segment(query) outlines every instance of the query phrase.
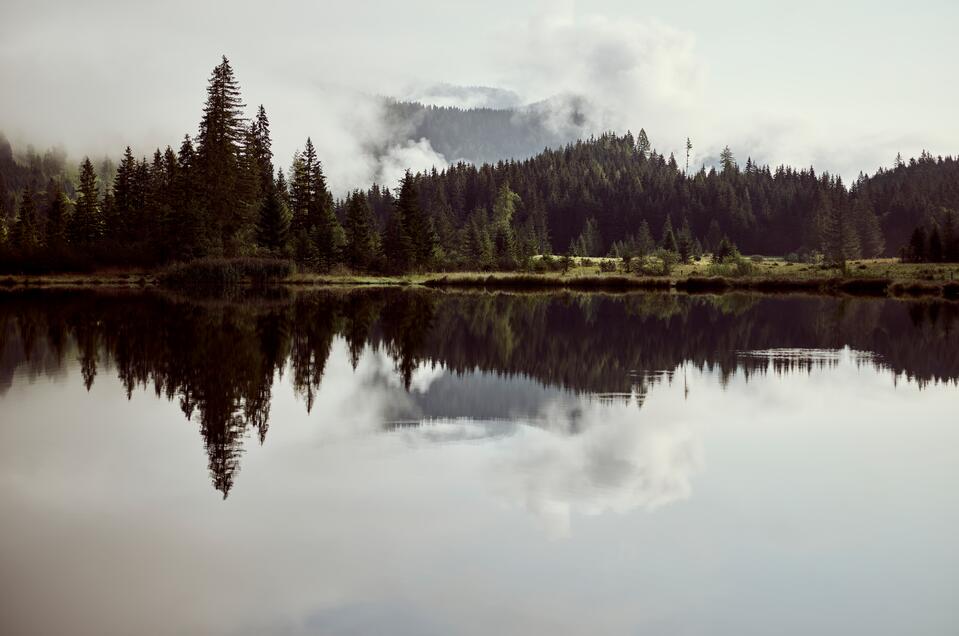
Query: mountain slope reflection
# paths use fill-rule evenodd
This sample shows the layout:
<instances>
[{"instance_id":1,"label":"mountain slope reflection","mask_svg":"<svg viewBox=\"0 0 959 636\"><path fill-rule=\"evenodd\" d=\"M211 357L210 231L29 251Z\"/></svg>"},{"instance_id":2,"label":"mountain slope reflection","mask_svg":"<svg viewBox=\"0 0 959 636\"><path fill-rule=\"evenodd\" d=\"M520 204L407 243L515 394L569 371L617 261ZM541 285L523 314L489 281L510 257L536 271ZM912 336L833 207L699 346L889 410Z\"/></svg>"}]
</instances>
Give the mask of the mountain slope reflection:
<instances>
[{"instance_id":1,"label":"mountain slope reflection","mask_svg":"<svg viewBox=\"0 0 959 636\"><path fill-rule=\"evenodd\" d=\"M193 300L151 292L39 292L3 294L0 303L0 397L20 378L81 376L88 390L101 372L114 370L129 397L137 389L152 388L157 397L177 401L183 414L200 426L214 488L227 496L239 470L244 441L252 435L264 444L268 433L274 389L288 383L323 429L347 435L394 430L423 421L457 422L468 438L510 438L502 460L515 462L514 474L536 475L525 482L523 496L550 510L654 506L686 495L701 454L693 437L675 427L676 412L666 414L658 425L636 417L652 389L665 383L685 383L693 371L723 385L738 375L805 372L839 364L842 357L916 383L955 382L959 374L959 333L954 327L959 314L957 304L833 298L744 296L696 297L665 294L528 294L444 293L417 290L367 289ZM352 388L343 410L335 413L315 410L332 350L342 346L353 370L336 370ZM448 430L417 433L424 442ZM349 410L347 431L336 420ZM838 354L845 346L862 354ZM571 504L569 493L582 494Z\"/></svg>"}]
</instances>

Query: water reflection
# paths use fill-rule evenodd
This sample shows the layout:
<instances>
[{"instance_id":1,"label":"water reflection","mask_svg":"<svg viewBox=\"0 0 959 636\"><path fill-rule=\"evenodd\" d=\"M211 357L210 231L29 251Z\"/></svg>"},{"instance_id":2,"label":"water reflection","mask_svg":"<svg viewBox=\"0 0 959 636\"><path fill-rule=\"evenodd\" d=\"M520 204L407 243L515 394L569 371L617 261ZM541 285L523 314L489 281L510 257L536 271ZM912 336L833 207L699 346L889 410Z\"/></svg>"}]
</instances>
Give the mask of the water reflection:
<instances>
[{"instance_id":1,"label":"water reflection","mask_svg":"<svg viewBox=\"0 0 959 636\"><path fill-rule=\"evenodd\" d=\"M116 373L129 397L140 388L177 402L184 416L200 426L214 487L226 497L234 486L246 439L267 440L274 389L287 378L307 411L313 413L332 349L342 342L356 378L344 410L357 416L322 422L331 435L416 429L407 436L419 443L509 436L510 444L499 460L511 465L497 474L527 475L526 481L498 484L552 521L555 531L562 533L571 509L586 511L654 506L689 495L691 477L701 465L699 442L679 425L637 416L653 386L681 382L687 392L690 373L714 372L721 383L765 373L798 373L838 364L841 356L922 385L959 379L959 337L955 328L959 310L957 304L832 298L731 296L446 293L392 289L361 289L199 299L149 292L22 292L0 296L0 400L16 376L62 376L76 363L89 391L100 373ZM389 388L388 399L372 397Z\"/></svg>"}]
</instances>

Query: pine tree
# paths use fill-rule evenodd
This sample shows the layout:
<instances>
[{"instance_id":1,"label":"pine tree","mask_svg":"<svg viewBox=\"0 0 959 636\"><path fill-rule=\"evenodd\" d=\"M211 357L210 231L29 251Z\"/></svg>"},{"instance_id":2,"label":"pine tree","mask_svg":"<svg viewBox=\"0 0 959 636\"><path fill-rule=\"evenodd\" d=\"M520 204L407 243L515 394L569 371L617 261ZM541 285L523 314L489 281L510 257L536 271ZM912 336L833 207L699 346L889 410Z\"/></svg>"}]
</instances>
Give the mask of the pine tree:
<instances>
[{"instance_id":1,"label":"pine tree","mask_svg":"<svg viewBox=\"0 0 959 636\"><path fill-rule=\"evenodd\" d=\"M229 62L224 55L221 63L212 72L207 91L207 96L197 138L196 161L202 179L203 193L202 202L206 211L206 226L212 234L209 238L220 250L235 251L238 247L235 242L244 230L247 223L245 202L239 196L241 157L246 128L242 112L244 105L241 100L239 87Z\"/></svg>"},{"instance_id":2,"label":"pine tree","mask_svg":"<svg viewBox=\"0 0 959 636\"><path fill-rule=\"evenodd\" d=\"M177 153L177 168L175 172L172 191L173 207L172 221L177 229L177 239L169 256L172 259L189 259L208 252L209 233L204 226L205 220L200 200L199 171L196 162L196 153L190 135L185 135Z\"/></svg>"},{"instance_id":3,"label":"pine tree","mask_svg":"<svg viewBox=\"0 0 959 636\"><path fill-rule=\"evenodd\" d=\"M885 249L885 242L879 221L872 207L865 201L857 198L853 210L854 220L860 240L860 246L862 255L867 258L875 258L881 256Z\"/></svg>"},{"instance_id":4,"label":"pine tree","mask_svg":"<svg viewBox=\"0 0 959 636\"><path fill-rule=\"evenodd\" d=\"M644 128L641 128L637 140L637 145L636 149L641 157L645 159L649 155L651 147L650 141Z\"/></svg>"},{"instance_id":5,"label":"pine tree","mask_svg":"<svg viewBox=\"0 0 959 636\"><path fill-rule=\"evenodd\" d=\"M286 248L289 234L290 220L289 211L278 188L271 185L262 203L257 226L257 238L259 245L275 255L282 255Z\"/></svg>"},{"instance_id":6,"label":"pine tree","mask_svg":"<svg viewBox=\"0 0 959 636\"><path fill-rule=\"evenodd\" d=\"M718 222L714 217L710 222L710 224L706 234L704 249L714 254L718 249L724 235Z\"/></svg>"},{"instance_id":7,"label":"pine tree","mask_svg":"<svg viewBox=\"0 0 959 636\"><path fill-rule=\"evenodd\" d=\"M342 228L335 214L333 198L327 187L326 181L321 162L313 154L313 160L307 163L312 189L312 195L308 211L308 225L310 229L310 237L315 250L315 263L317 267L324 270L333 266L339 259L344 240Z\"/></svg>"},{"instance_id":8,"label":"pine tree","mask_svg":"<svg viewBox=\"0 0 959 636\"><path fill-rule=\"evenodd\" d=\"M308 215L312 193L310 181L310 176L303 153L295 152L290 170L289 189L289 196L292 219L291 228L295 235L308 233ZM307 142L307 149L311 149L312 145L308 137Z\"/></svg>"},{"instance_id":9,"label":"pine tree","mask_svg":"<svg viewBox=\"0 0 959 636\"><path fill-rule=\"evenodd\" d=\"M387 271L395 273L405 273L412 267L414 250L413 242L406 230L401 209L396 205L385 226L382 242Z\"/></svg>"},{"instance_id":10,"label":"pine tree","mask_svg":"<svg viewBox=\"0 0 959 636\"><path fill-rule=\"evenodd\" d=\"M376 244L376 236L372 212L365 194L357 190L350 195L346 204L346 212L344 228L346 240L345 255L346 264L355 270L363 271L369 267L375 256Z\"/></svg>"},{"instance_id":11,"label":"pine tree","mask_svg":"<svg viewBox=\"0 0 959 636\"><path fill-rule=\"evenodd\" d=\"M917 226L914 230L909 242L908 247L905 249L904 260L911 262L925 262L927 259L927 241L925 229L921 226Z\"/></svg>"},{"instance_id":12,"label":"pine tree","mask_svg":"<svg viewBox=\"0 0 959 636\"><path fill-rule=\"evenodd\" d=\"M728 145L726 145L720 155L720 162L723 174L730 174L738 170L734 155Z\"/></svg>"},{"instance_id":13,"label":"pine tree","mask_svg":"<svg viewBox=\"0 0 959 636\"><path fill-rule=\"evenodd\" d=\"M956 212L948 211L945 216L943 224L943 234L942 238L943 246L943 257L946 262L959 262L959 229L956 222Z\"/></svg>"},{"instance_id":14,"label":"pine tree","mask_svg":"<svg viewBox=\"0 0 959 636\"><path fill-rule=\"evenodd\" d=\"M38 226L38 219L36 201L36 195L32 183L28 183L20 199L17 218L10 238L12 244L22 250L29 251L37 249L40 244L40 232Z\"/></svg>"},{"instance_id":15,"label":"pine tree","mask_svg":"<svg viewBox=\"0 0 959 636\"><path fill-rule=\"evenodd\" d=\"M274 180L274 167L272 161L272 142L270 134L270 124L264 107L261 103L258 109L257 114L251 123L247 139L247 146L244 151L248 160L249 168L254 173L251 179L254 185L253 199L260 202L269 194Z\"/></svg>"},{"instance_id":16,"label":"pine tree","mask_svg":"<svg viewBox=\"0 0 959 636\"><path fill-rule=\"evenodd\" d=\"M694 247L694 242L691 230L687 219L684 219L676 240L677 244L677 252L682 263L688 263L693 255Z\"/></svg>"},{"instance_id":17,"label":"pine tree","mask_svg":"<svg viewBox=\"0 0 959 636\"><path fill-rule=\"evenodd\" d=\"M504 269L513 269L517 266L518 260L516 241L513 225L513 221L517 204L521 202L520 197L510 189L508 184L504 183L499 190L493 208L493 237L495 256L498 266Z\"/></svg>"},{"instance_id":18,"label":"pine tree","mask_svg":"<svg viewBox=\"0 0 959 636\"><path fill-rule=\"evenodd\" d=\"M49 201L46 214L47 218L45 229L45 244L49 249L56 250L60 249L65 245L67 238L66 231L68 219L68 203L66 197L61 188L57 184Z\"/></svg>"},{"instance_id":19,"label":"pine tree","mask_svg":"<svg viewBox=\"0 0 959 636\"><path fill-rule=\"evenodd\" d=\"M643 257L651 255L656 248L656 243L650 230L648 223L645 218L641 222L636 239L637 252L636 256Z\"/></svg>"},{"instance_id":20,"label":"pine tree","mask_svg":"<svg viewBox=\"0 0 959 636\"><path fill-rule=\"evenodd\" d=\"M77 198L71 220L69 234L73 243L82 246L91 246L102 236L102 222L98 197L99 192L96 174L89 158L84 158L80 166L79 184L77 190Z\"/></svg>"},{"instance_id":21,"label":"pine tree","mask_svg":"<svg viewBox=\"0 0 959 636\"><path fill-rule=\"evenodd\" d=\"M678 252L678 246L672 225L671 218L667 215L662 231L662 237L660 246L667 251L675 253Z\"/></svg>"},{"instance_id":22,"label":"pine tree","mask_svg":"<svg viewBox=\"0 0 959 636\"><path fill-rule=\"evenodd\" d=\"M738 256L738 250L728 237L724 236L720 241L713 255L713 261L717 263L721 263Z\"/></svg>"},{"instance_id":23,"label":"pine tree","mask_svg":"<svg viewBox=\"0 0 959 636\"><path fill-rule=\"evenodd\" d=\"M494 248L490 230L488 217L484 208L476 208L469 217L462 231L461 249L468 267L481 270L488 270L494 267Z\"/></svg>"},{"instance_id":24,"label":"pine tree","mask_svg":"<svg viewBox=\"0 0 959 636\"><path fill-rule=\"evenodd\" d=\"M431 262L435 245L435 234L431 221L420 206L418 190L412 172L407 170L401 183L400 189L396 204L396 209L402 222L405 233L411 246L410 261L410 266L415 269L422 270L428 268Z\"/></svg>"},{"instance_id":25,"label":"pine tree","mask_svg":"<svg viewBox=\"0 0 959 636\"><path fill-rule=\"evenodd\" d=\"M122 242L128 242L133 240L134 231L140 230L134 227L139 221L139 212L137 208L143 202L135 200L134 183L137 177L137 162L132 153L131 147L127 146L115 174L113 184L113 204L109 218L105 219L105 224L111 228L116 238Z\"/></svg>"},{"instance_id":26,"label":"pine tree","mask_svg":"<svg viewBox=\"0 0 959 636\"><path fill-rule=\"evenodd\" d=\"M927 254L927 261L937 263L943 261L943 245L941 235L938 226L934 225L929 236Z\"/></svg>"}]
</instances>

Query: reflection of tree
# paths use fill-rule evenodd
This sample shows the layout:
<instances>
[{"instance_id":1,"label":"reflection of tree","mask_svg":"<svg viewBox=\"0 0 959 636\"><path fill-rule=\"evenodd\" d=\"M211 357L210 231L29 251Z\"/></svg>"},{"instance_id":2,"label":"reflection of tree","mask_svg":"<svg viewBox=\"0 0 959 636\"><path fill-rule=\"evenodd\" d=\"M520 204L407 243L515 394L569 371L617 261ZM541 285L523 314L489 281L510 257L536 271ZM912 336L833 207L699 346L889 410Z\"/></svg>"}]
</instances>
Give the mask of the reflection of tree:
<instances>
[{"instance_id":1,"label":"reflection of tree","mask_svg":"<svg viewBox=\"0 0 959 636\"><path fill-rule=\"evenodd\" d=\"M405 388L409 390L413 371L426 359L427 336L431 330L434 312L434 297L427 293L403 293L393 296L383 309L381 316L382 330L389 355L393 359L396 371L400 377Z\"/></svg>"},{"instance_id":2,"label":"reflection of tree","mask_svg":"<svg viewBox=\"0 0 959 636\"><path fill-rule=\"evenodd\" d=\"M336 329L335 321L338 314L336 304L329 295L316 295L302 298L295 304L293 314L291 355L294 378L294 388L306 398L307 411L311 412L331 348Z\"/></svg>"},{"instance_id":3,"label":"reflection of tree","mask_svg":"<svg viewBox=\"0 0 959 636\"><path fill-rule=\"evenodd\" d=\"M870 362L923 384L959 379L958 304L948 303L801 297L722 296L717 298L659 294L537 294L439 293L422 290L380 289L311 292L277 297L195 301L152 293L8 292L0 297L0 392L11 385L13 373L22 368L32 375L58 373L67 359L78 359L84 385L90 389L102 364L112 363L129 396L135 388L152 386L157 395L178 400L186 417L197 415L215 488L228 495L238 469L244 438L254 432L262 443L267 435L274 378L289 367L295 388L312 411L335 336L343 337L354 369L366 346L386 350L403 385L409 389L414 371L424 363L440 364L456 374L478 370L529 377L546 385L610 396L635 395L640 402L652 384L669 379L671 371L683 364L718 370L722 382L735 373L790 373L836 362L823 355L741 355L747 351L838 349L845 346L875 354Z\"/></svg>"}]
</instances>

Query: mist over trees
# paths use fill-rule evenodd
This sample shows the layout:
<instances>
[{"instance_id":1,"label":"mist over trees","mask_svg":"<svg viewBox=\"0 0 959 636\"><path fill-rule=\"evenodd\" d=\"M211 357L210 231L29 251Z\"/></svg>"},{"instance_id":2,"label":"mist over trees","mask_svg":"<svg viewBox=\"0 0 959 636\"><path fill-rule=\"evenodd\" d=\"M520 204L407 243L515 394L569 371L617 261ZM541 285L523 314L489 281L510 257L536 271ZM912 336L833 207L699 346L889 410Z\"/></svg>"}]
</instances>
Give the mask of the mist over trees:
<instances>
[{"instance_id":1,"label":"mist over trees","mask_svg":"<svg viewBox=\"0 0 959 636\"><path fill-rule=\"evenodd\" d=\"M502 109L494 108L463 108L430 105L414 102L387 100L385 106L387 121L393 128L403 130L408 138L413 140L429 138L433 149L452 161L464 161L475 164L494 163L505 158L523 159L533 156L548 147L560 147L576 139L582 123L573 112L571 120L558 127L554 115L548 112L548 104L534 104L521 108Z\"/></svg>"},{"instance_id":2,"label":"mist over trees","mask_svg":"<svg viewBox=\"0 0 959 636\"><path fill-rule=\"evenodd\" d=\"M9 271L51 271L107 266L149 266L206 256L263 256L294 259L301 267L325 272L337 267L394 273L440 269L529 269L540 254L630 257L657 254L664 264L695 259L705 253L783 255L843 266L847 259L901 254L906 261L958 260L959 163L953 158L924 155L846 185L839 177L807 168L761 166L725 147L717 169L694 168L657 152L645 132L603 135L547 149L526 159L477 164L460 162L444 170L405 175L398 187L379 183L336 200L329 190L323 165L309 136L288 167L274 165L267 110L261 105L248 120L234 70L225 56L211 73L197 134L140 159L128 147L117 164L85 158L74 169L61 149L15 155L9 143L0 136L0 266ZM444 150L455 157L457 143L481 152L485 129L506 130L518 146L556 142L540 120L502 119L512 111L448 109L395 102L393 114L417 120L423 134L452 145Z\"/></svg>"}]
</instances>

